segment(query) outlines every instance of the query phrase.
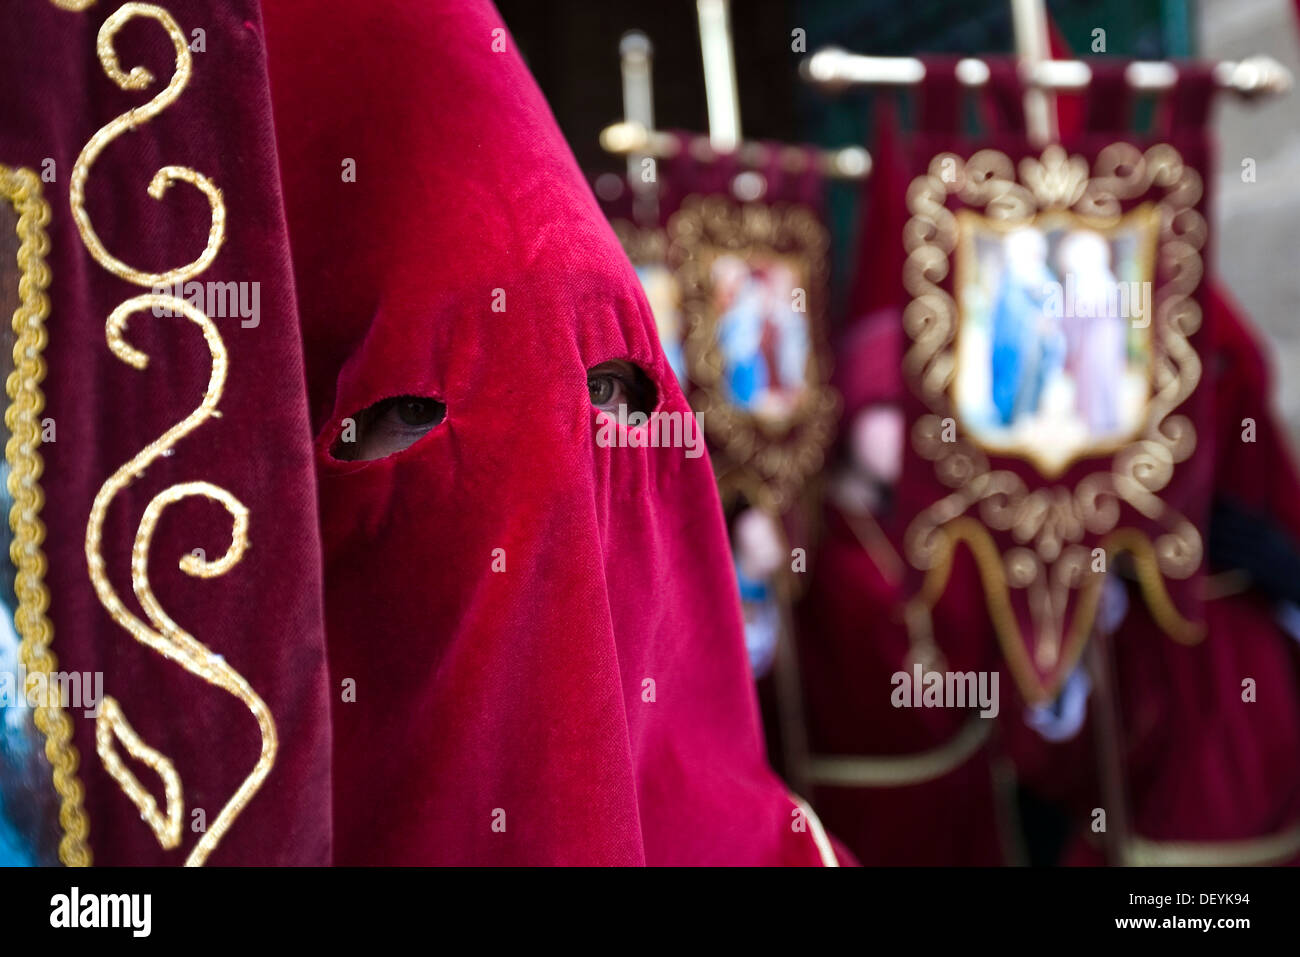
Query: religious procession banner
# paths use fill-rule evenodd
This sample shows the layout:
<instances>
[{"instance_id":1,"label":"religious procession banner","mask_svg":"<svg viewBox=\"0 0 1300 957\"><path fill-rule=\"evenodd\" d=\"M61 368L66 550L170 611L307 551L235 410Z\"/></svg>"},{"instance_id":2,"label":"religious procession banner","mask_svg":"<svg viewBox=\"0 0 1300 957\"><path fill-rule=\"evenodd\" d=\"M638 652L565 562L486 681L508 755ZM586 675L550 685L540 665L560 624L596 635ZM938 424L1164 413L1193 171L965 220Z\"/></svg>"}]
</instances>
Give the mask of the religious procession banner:
<instances>
[{"instance_id":1,"label":"religious procession banner","mask_svg":"<svg viewBox=\"0 0 1300 957\"><path fill-rule=\"evenodd\" d=\"M1197 579L1203 568L1210 490L1210 454L1201 439L1209 420L1201 347L1206 338L1203 278L1208 251L1205 119L1214 88L1205 71L1186 72L1156 110L1150 130L1131 131L1135 101L1120 63L1097 68L1087 91L1084 128L1049 146L1031 142L1023 124L1023 91L1011 63L995 64L985 89L961 85L953 61L933 61L919 95L917 127L894 161L879 164L894 181L876 184L875 193L894 197L876 215L896 230L892 284L904 331L900 360L907 387L907 451L898 504L907 520L903 551L916 583L908 618L916 641L937 651L929 616L951 591L977 588L1020 692L1031 703L1053 698L1078 659L1096 622L1105 576L1114 572L1134 579L1155 620L1173 641L1196 642L1201 635Z\"/></svg>"},{"instance_id":2,"label":"religious procession banner","mask_svg":"<svg viewBox=\"0 0 1300 957\"><path fill-rule=\"evenodd\" d=\"M829 238L822 220L824 185L814 150L778 144L746 144L741 153L715 154L704 138L680 134L672 156L646 160L649 184L632 179L626 194L605 204L613 227L638 272L655 316L663 347L708 436L724 504L738 497L777 515L789 512L820 468L833 431L837 402L829 386L828 316Z\"/></svg>"}]
</instances>

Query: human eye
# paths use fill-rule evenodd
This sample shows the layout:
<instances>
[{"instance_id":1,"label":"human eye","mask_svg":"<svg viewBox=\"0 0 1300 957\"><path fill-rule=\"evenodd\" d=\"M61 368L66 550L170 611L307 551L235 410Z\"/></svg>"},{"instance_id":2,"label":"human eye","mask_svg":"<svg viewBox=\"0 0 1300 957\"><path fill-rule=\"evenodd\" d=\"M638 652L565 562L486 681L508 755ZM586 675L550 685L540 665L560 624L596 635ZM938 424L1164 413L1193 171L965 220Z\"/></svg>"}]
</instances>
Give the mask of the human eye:
<instances>
[{"instance_id":1,"label":"human eye","mask_svg":"<svg viewBox=\"0 0 1300 957\"><path fill-rule=\"evenodd\" d=\"M615 360L598 365L588 370L587 379L589 395L593 407L600 411L615 413L620 406L626 406L629 412L649 413L654 405L654 389L647 375L633 363L622 360Z\"/></svg>"},{"instance_id":2,"label":"human eye","mask_svg":"<svg viewBox=\"0 0 1300 957\"><path fill-rule=\"evenodd\" d=\"M383 400L355 414L352 418L354 425L353 435L346 427L331 453L337 458L350 461L372 461L408 448L445 419L446 404L429 397L404 395Z\"/></svg>"}]
</instances>

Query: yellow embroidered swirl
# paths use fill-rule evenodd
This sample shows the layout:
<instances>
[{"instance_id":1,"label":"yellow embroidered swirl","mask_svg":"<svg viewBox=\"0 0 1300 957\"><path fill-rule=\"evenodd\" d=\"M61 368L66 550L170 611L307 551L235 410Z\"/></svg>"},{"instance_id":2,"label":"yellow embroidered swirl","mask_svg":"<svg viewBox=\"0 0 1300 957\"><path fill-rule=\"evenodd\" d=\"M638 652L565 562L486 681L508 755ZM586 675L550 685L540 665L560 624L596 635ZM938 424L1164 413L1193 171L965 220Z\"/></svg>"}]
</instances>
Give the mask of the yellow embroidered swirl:
<instances>
[{"instance_id":1,"label":"yellow embroidered swirl","mask_svg":"<svg viewBox=\"0 0 1300 957\"><path fill-rule=\"evenodd\" d=\"M239 562L248 545L248 510L232 493L211 483L198 481L175 484L156 495L146 507L135 537L131 563L132 587L149 624L128 610L108 580L101 548L104 520L112 499L185 436L216 415L228 371L228 353L214 322L199 309L173 296L145 294L124 301L107 317L106 334L110 351L134 368L144 370L149 358L125 340L124 331L130 315L156 307L162 315L181 315L201 328L212 357L208 387L200 405L116 471L96 494L87 525L85 548L89 573L99 599L112 618L138 641L242 702L256 718L261 736L261 753L254 767L188 855L186 865L202 865L269 774L277 749L277 733L270 710L239 672L177 624L163 609L149 584L148 551L159 517L167 505L195 495L218 502L233 517L231 544L223 556L212 562L189 554L180 560L181 570L196 577L219 577ZM205 248L195 261L160 274L136 270L109 253L93 229L85 204L85 187L91 168L103 149L121 134L141 126L177 100L191 77L192 62L185 36L172 16L159 6L134 2L125 4L104 21L97 38L97 52L106 74L124 90L144 90L155 80L142 66L123 73L112 43L117 33L130 20L140 16L159 22L175 44L175 72L164 90L143 106L131 110L107 124L88 141L75 163L70 184L70 200L77 229L91 256L109 272L139 286L154 287L183 282L202 273L214 260L224 240L226 212L221 192L208 178L188 167L168 166L156 172L147 191L159 200L173 182L182 180L197 186L210 202L211 224ZM105 697L96 728L96 749L106 769L140 811L163 848L180 845L183 796L180 779L169 758L147 745L131 728L117 699ZM155 770L164 782L165 814L113 749L118 740L131 755Z\"/></svg>"},{"instance_id":2,"label":"yellow embroidered swirl","mask_svg":"<svg viewBox=\"0 0 1300 957\"><path fill-rule=\"evenodd\" d=\"M196 577L214 577L225 573L239 561L247 547L248 509L226 490L203 481L182 483L163 490L150 501L138 528L132 553L131 570L133 589L153 628L128 611L107 578L101 547L104 519L111 500L181 439L216 413L228 369L228 354L212 319L191 305L174 297L150 294L132 297L114 310L107 322L107 340L113 353L133 367L144 370L149 358L124 340L123 334L128 316L151 308L183 315L202 329L212 357L209 383L201 405L112 474L95 497L87 527L86 556L97 595L112 617L138 640L201 679L223 689L244 703L256 718L262 737L261 755L255 767L189 855L187 865L202 864L270 771L277 747L276 729L268 707L239 673L181 627L164 610L151 589L148 573L148 550L159 516L168 505L190 496L203 496L221 504L233 516L232 542L223 556L212 562L187 553L179 563L182 570ZM180 787L175 773L159 754L151 762L121 713L120 704L106 696L96 747L107 768L141 811L165 849L179 845ZM105 726L136 755L155 767L168 784L166 821L158 816L154 800L114 754Z\"/></svg>"},{"instance_id":3,"label":"yellow embroidered swirl","mask_svg":"<svg viewBox=\"0 0 1300 957\"><path fill-rule=\"evenodd\" d=\"M167 166L157 171L146 190L153 199L161 200L174 181L186 181L198 187L207 197L212 217L206 246L198 258L189 264L159 274L136 270L110 254L94 230L85 206L85 188L90 169L105 147L119 136L144 124L168 107L180 96L192 73L192 58L185 36L176 22L167 11L155 5L134 2L123 5L102 24L97 40L97 54L107 75L124 90L144 90L154 82L154 76L146 69L137 65L128 74L122 71L113 44L115 36L125 23L136 17L147 17L159 21L173 41L176 55L175 71L166 88L143 106L132 108L97 131L86 144L75 162L70 181L70 201L77 228L89 252L106 270L135 284L147 287L165 286L185 281L203 272L214 260L224 240L225 228L225 209L220 190L205 176L190 168L178 166Z\"/></svg>"}]
</instances>

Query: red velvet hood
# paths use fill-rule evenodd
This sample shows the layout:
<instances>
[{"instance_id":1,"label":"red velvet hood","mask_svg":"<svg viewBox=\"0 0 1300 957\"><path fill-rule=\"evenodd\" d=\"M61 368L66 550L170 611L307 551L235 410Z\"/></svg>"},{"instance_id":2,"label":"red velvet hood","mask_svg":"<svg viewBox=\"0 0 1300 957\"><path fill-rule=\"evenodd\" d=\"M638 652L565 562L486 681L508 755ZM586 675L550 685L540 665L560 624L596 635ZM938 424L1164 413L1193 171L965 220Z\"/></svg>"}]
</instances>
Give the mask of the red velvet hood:
<instances>
[{"instance_id":1,"label":"red velvet hood","mask_svg":"<svg viewBox=\"0 0 1300 957\"><path fill-rule=\"evenodd\" d=\"M683 448L598 448L586 370L614 358L636 362L657 385L660 411L689 411L660 348L643 294L496 11L484 2L317 2L268 3L265 11L280 156L302 313L320 477L330 664L335 685L335 826L339 863L818 864L826 844L766 766L743 647L737 597L708 459L685 457ZM340 462L328 453L346 418L386 397L428 395L446 402L447 418L411 448L373 462ZM336 692L353 679L355 703Z\"/></svg>"}]
</instances>

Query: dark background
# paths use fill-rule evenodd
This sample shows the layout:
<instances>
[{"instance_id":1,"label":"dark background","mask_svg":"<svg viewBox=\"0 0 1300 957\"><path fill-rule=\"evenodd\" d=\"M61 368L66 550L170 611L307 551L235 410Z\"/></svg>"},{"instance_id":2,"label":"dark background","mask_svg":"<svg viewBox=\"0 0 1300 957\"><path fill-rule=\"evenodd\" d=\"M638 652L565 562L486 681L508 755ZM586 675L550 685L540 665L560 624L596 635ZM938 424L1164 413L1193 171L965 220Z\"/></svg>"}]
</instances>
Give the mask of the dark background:
<instances>
[{"instance_id":1,"label":"dark background","mask_svg":"<svg viewBox=\"0 0 1300 957\"><path fill-rule=\"evenodd\" d=\"M733 0L731 16L744 137L839 146L865 142L869 93L847 94L832 100L804 86L797 77L800 54L791 51L791 30L804 28L808 52L833 44L853 52L880 55L909 55L921 52L984 53L1011 52L1013 41L1009 0ZM622 118L618 44L624 31L643 30L654 44L654 90L657 127L707 132L707 118L695 4L689 0L665 0L659 3L602 3L589 0L498 0L498 6L583 168L591 172L620 169L620 161L604 155L597 142L601 128ZM1093 28L1107 30L1107 53L1151 59L1189 54L1192 13L1189 0L1070 0L1048 3L1049 13L1073 51L1088 52Z\"/></svg>"},{"instance_id":2,"label":"dark background","mask_svg":"<svg viewBox=\"0 0 1300 957\"><path fill-rule=\"evenodd\" d=\"M1006 54L1015 47L1009 0L731 0L731 19L743 137L831 147L870 144L872 96L897 94L864 90L829 96L804 84L797 73L805 54L791 51L793 29L804 29L807 54L830 44L857 53L898 56L922 53ZM599 144L599 131L624 117L618 47L623 33L635 29L645 32L654 46L653 87L657 128L707 133L707 114L696 5L692 0L665 0L659 3L599 3L588 0L496 0L579 163L591 181L600 173L625 171L625 160L604 153ZM1194 5L1191 0L1058 0L1048 3L1049 16L1070 50L1089 54L1093 29L1105 29L1108 54L1153 59L1190 54ZM832 240L831 325L839 328L847 305L850 266L857 254L858 185L836 182L828 185L826 214Z\"/></svg>"}]
</instances>

